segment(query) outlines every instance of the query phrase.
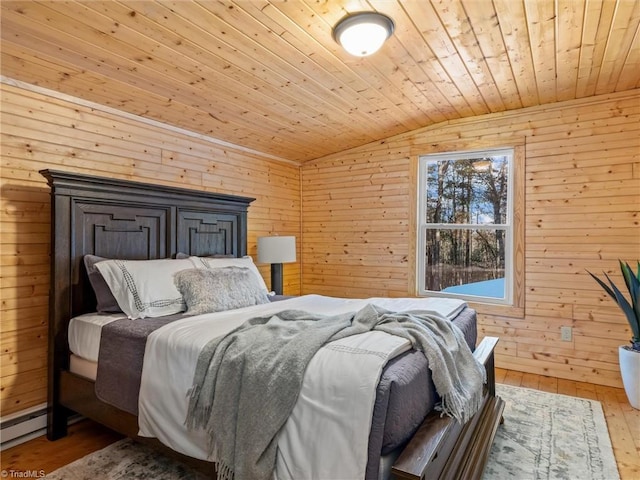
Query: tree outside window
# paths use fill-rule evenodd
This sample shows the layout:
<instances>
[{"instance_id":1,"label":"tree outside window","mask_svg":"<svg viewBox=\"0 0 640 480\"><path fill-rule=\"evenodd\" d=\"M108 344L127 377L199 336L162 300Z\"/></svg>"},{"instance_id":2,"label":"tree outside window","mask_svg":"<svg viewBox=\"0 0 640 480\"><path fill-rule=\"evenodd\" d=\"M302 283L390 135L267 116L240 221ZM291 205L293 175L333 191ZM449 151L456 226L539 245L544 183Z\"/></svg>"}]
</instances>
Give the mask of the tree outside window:
<instances>
[{"instance_id":1,"label":"tree outside window","mask_svg":"<svg viewBox=\"0 0 640 480\"><path fill-rule=\"evenodd\" d=\"M489 151L426 155L420 157L418 268L419 293L425 295L434 292L448 296L460 296L474 300L496 303L511 303L512 259L512 179L513 149L501 149Z\"/></svg>"}]
</instances>

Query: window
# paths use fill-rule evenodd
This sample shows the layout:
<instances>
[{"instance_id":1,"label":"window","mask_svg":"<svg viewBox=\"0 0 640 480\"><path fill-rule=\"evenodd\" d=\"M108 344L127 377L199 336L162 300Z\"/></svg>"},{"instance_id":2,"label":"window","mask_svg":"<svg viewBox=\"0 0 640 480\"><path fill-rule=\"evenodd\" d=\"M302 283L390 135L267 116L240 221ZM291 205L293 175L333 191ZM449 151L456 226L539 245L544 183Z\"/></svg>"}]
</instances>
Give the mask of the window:
<instances>
[{"instance_id":1,"label":"window","mask_svg":"<svg viewBox=\"0 0 640 480\"><path fill-rule=\"evenodd\" d=\"M418 290L419 295L428 295L435 292L442 296L455 296L474 301L504 304L512 304L513 280L513 148L497 150L426 155L419 157L418 252L417 256Z\"/></svg>"}]
</instances>

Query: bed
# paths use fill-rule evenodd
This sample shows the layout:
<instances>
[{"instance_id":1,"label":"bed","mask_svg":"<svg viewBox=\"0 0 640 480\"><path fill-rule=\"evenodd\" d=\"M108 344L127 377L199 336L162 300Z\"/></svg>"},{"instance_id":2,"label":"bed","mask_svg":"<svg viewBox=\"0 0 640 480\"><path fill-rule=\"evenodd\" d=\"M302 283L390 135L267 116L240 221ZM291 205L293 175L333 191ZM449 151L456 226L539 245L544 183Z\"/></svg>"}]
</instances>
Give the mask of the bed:
<instances>
[{"instance_id":1,"label":"bed","mask_svg":"<svg viewBox=\"0 0 640 480\"><path fill-rule=\"evenodd\" d=\"M207 257L241 258L246 256L247 234L247 212L251 198L169 187L48 170L40 173L49 181L52 199L52 260L49 335L48 438L52 440L65 436L69 414L76 412L129 436L154 445L204 471L211 471L211 463L176 452L157 440L139 436L138 411L100 400L96 394L95 372L83 370L82 355L73 355L70 349L69 324L71 319L96 311L96 298L83 260L91 255L114 259L145 260L174 258L179 252L190 258ZM395 478L480 478L504 405L494 393L493 352L497 339L485 338L473 353L487 368L487 382L482 406L472 419L463 425L436 412L426 415L409 439L403 441L384 456L380 451L381 463L373 469L376 478L390 475ZM475 313L467 307L456 321L468 326L469 344L475 343ZM282 300L281 304L306 301L302 299Z\"/></svg>"}]
</instances>

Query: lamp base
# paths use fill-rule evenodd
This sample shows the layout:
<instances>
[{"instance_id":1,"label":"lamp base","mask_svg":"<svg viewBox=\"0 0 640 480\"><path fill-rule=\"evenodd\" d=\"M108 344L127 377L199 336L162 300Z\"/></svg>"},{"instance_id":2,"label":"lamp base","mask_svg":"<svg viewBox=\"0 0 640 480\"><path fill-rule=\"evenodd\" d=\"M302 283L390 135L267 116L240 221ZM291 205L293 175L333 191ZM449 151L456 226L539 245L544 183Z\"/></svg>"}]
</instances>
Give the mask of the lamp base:
<instances>
[{"instance_id":1,"label":"lamp base","mask_svg":"<svg viewBox=\"0 0 640 480\"><path fill-rule=\"evenodd\" d=\"M277 295L283 295L283 263L275 263L271 265L271 288L275 293Z\"/></svg>"}]
</instances>

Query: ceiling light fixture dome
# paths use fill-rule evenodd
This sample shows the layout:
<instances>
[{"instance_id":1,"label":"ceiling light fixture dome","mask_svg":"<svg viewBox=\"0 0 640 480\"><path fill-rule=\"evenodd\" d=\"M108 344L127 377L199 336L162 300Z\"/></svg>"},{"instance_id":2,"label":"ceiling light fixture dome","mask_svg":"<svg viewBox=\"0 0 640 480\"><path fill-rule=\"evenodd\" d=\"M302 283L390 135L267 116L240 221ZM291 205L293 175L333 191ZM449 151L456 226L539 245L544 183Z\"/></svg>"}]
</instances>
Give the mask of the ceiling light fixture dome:
<instances>
[{"instance_id":1,"label":"ceiling light fixture dome","mask_svg":"<svg viewBox=\"0 0 640 480\"><path fill-rule=\"evenodd\" d=\"M384 43L393 33L395 26L393 20L389 17L380 13L374 12L361 12L348 15L339 21L333 29L333 38L338 43L349 53L355 56L364 57L372 54L381 48Z\"/></svg>"}]
</instances>

